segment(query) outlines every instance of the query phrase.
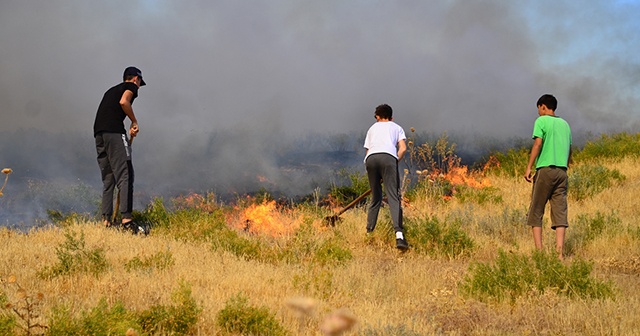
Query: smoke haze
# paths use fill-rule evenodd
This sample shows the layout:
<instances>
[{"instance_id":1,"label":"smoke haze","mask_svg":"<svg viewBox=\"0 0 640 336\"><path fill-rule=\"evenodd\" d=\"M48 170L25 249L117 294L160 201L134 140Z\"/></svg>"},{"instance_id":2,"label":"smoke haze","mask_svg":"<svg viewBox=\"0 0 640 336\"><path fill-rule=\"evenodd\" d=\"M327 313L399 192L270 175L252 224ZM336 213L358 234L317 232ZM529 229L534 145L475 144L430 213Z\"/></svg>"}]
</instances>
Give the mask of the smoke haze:
<instances>
[{"instance_id":1,"label":"smoke haze","mask_svg":"<svg viewBox=\"0 0 640 336\"><path fill-rule=\"evenodd\" d=\"M301 171L286 170L286 160L323 160L320 153L330 151L350 153L341 164L355 164L361 159L364 134L373 121L373 109L382 102L392 105L396 123L419 132L482 136L507 143L518 137L529 138L536 115L535 102L542 93L553 93L559 100L558 114L570 122L575 135L638 129L640 94L640 49L640 5L635 1L540 1L337 1L260 0L252 1L35 1L1 0L0 9L0 166L14 168L13 189L30 178L79 180L94 186L100 184L92 133L94 114L104 91L121 81L124 68L132 64L140 68L148 85L142 88L133 107L142 129L133 147L137 189L150 194L213 188L225 193L243 192L256 186L256 175L264 176L270 183L293 194L308 193L326 178L319 167L313 179ZM331 170L341 165L330 161Z\"/></svg>"}]
</instances>

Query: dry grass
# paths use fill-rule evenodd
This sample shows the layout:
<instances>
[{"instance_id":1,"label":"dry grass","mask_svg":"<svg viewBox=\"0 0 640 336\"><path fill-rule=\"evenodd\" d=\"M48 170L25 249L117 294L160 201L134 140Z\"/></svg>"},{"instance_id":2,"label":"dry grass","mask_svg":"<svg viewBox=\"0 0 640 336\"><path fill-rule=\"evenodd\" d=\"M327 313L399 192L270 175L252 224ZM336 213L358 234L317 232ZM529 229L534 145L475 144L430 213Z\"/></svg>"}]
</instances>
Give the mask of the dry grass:
<instances>
[{"instance_id":1,"label":"dry grass","mask_svg":"<svg viewBox=\"0 0 640 336\"><path fill-rule=\"evenodd\" d=\"M357 318L357 325L345 335L405 334L410 335L498 335L513 334L538 335L640 335L640 251L638 223L640 215L640 171L637 160L627 159L607 166L617 169L628 178L623 183L581 202L569 201L570 223L574 223L579 215L614 212L621 221L618 233L598 237L581 248L565 262L577 257L594 261L593 277L612 280L616 293L615 299L589 300L560 296L551 292L533 293L517 299L515 303L485 303L463 297L458 289L472 262L491 262L497 255L498 249L528 254L534 249L529 230L522 224L529 200L530 186L523 178L491 177L491 184L498 189L503 202L479 205L469 202L462 204L455 200L438 203L419 200L405 208L405 217L434 216L442 220L457 219L477 245L469 257L454 259L398 252L385 239L367 240L364 231L366 214L361 207L342 214L343 221L334 228L347 240L354 258L342 266L322 266L307 264L264 263L253 260L242 260L227 252L211 250L211 243L187 243L152 234L145 238L105 229L95 222L73 224L68 229L52 228L22 234L4 229L0 231L0 278L15 275L18 283L30 293L44 293L43 316L55 305L68 302L77 313L92 308L104 297L110 305L121 300L129 309L144 309L153 305L170 303L170 294L182 279L190 284L193 296L203 310L195 331L196 335L215 335L220 333L215 324L215 317L229 298L243 292L253 304L267 306L292 334L321 335L320 326L324 317L340 308L346 308ZM36 275L43 267L57 263L56 249L64 240L64 230L84 231L87 248L104 248L111 270L97 278L88 274L76 274L43 280ZM135 257L144 258L169 250L175 262L169 269L148 272L126 271L124 264ZM310 316L300 316L287 305L288 299L309 296L318 304ZM546 247L553 247L554 237L547 221L543 232ZM388 224L380 223L380 232Z\"/></svg>"}]
</instances>

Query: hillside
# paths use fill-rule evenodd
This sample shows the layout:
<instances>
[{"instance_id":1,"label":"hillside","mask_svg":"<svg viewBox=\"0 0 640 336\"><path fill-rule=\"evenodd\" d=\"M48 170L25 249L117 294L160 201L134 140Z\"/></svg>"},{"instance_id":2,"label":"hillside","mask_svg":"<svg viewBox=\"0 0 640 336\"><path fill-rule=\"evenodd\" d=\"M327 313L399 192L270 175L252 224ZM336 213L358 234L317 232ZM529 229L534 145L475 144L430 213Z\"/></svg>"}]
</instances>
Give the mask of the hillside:
<instances>
[{"instance_id":1,"label":"hillside","mask_svg":"<svg viewBox=\"0 0 640 336\"><path fill-rule=\"evenodd\" d=\"M71 213L57 217L54 225L24 233L0 229L0 302L0 333L68 335L151 334L227 335L236 334L340 335L331 327L354 320L355 325L343 335L485 335L526 334L537 335L640 335L640 242L639 211L640 171L637 155L638 136L622 135L598 139L577 152L575 165L570 168L569 221L565 260L560 261L551 253L535 253L529 227L524 226L531 186L508 165L526 160L526 152L516 150L496 156L496 161L481 171L449 170L438 175L419 175L405 194L404 219L411 250L403 254L395 249L387 207L383 208L377 229L371 237L365 236L365 209L362 205L344 213L335 227L327 226L323 218L333 213L319 200L281 206L266 195L240 199L233 205L222 205L214 195L190 195L171 200L170 210L158 199L137 216L155 224L150 236L138 236L101 227L95 220ZM543 245L552 251L555 239L546 213Z\"/></svg>"}]
</instances>

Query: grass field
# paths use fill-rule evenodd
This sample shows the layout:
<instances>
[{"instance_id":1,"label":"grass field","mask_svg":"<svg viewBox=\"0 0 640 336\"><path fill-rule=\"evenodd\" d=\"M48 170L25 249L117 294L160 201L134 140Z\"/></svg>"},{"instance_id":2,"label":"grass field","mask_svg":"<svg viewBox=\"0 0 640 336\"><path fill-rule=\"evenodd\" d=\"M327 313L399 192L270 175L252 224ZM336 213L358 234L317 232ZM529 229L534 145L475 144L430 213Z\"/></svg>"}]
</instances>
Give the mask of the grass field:
<instances>
[{"instance_id":1,"label":"grass field","mask_svg":"<svg viewBox=\"0 0 640 336\"><path fill-rule=\"evenodd\" d=\"M640 197L640 170L634 149L608 157L621 143L638 140L638 136L599 138L576 154L576 163L570 170L569 219L565 258L562 262L553 255L554 236L546 213L543 233L546 252L534 252L530 228L524 226L531 188L506 162L526 162L526 152L513 151L498 157L501 167L463 174L467 181L453 182L448 174L425 176L406 192L404 211L406 236L412 247L406 254L396 250L387 207L382 208L377 229L371 237L365 235L366 212L363 205L346 212L334 228L325 225L323 219L332 212L314 202L283 206L267 199L246 199L233 206L218 204L213 195L176 199L168 211L159 200L137 215L156 224L149 236L138 236L102 227L97 221L70 213L50 227L25 233L0 229L0 334L101 335L341 335L590 335L640 335Z\"/></svg>"}]
</instances>

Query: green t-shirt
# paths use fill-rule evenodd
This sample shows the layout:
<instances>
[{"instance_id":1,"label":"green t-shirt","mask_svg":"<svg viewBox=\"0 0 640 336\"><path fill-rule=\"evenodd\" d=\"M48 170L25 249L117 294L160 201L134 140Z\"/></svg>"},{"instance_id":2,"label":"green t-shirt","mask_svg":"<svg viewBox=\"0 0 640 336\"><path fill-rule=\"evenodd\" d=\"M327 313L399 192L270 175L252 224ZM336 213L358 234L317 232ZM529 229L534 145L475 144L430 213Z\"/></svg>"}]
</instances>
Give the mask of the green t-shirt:
<instances>
[{"instance_id":1,"label":"green t-shirt","mask_svg":"<svg viewBox=\"0 0 640 336\"><path fill-rule=\"evenodd\" d=\"M568 161L571 143L571 131L568 123L561 117L544 115L537 118L534 125L532 138L542 138L542 146L541 151L536 160L535 169L549 166L568 167Z\"/></svg>"}]
</instances>

